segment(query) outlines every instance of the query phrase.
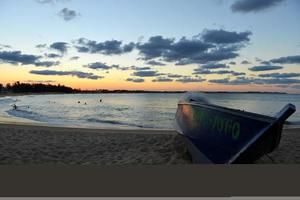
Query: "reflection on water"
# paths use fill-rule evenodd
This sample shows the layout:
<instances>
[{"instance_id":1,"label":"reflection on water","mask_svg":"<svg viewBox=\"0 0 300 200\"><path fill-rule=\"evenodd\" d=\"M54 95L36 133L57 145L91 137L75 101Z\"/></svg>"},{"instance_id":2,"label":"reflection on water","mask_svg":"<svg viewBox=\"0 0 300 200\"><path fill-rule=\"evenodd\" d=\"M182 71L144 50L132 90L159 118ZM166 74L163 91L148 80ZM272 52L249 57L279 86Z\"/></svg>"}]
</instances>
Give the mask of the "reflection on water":
<instances>
[{"instance_id":1,"label":"reflection on water","mask_svg":"<svg viewBox=\"0 0 300 200\"><path fill-rule=\"evenodd\" d=\"M183 94L169 94L165 93L157 94L78 94L56 95L38 95L0 98L0 117L12 117L24 118L51 124L79 126L96 127L110 127L161 128L172 129L178 101ZM275 115L282 107L288 103L294 103L300 110L300 95L277 94L219 93L204 93L203 96L213 103L223 106L269 115ZM289 118L290 121L300 121L300 112L298 111ZM18 111L14 111L11 106L14 102L19 106L23 106Z\"/></svg>"}]
</instances>

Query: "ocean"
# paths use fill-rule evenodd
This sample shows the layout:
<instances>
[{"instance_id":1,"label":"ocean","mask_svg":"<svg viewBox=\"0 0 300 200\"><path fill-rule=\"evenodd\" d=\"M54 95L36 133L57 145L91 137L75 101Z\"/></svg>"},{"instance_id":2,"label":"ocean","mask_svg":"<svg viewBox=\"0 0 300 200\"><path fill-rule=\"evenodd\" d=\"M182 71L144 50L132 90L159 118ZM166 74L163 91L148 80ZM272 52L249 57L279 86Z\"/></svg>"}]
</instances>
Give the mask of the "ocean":
<instances>
[{"instance_id":1,"label":"ocean","mask_svg":"<svg viewBox=\"0 0 300 200\"><path fill-rule=\"evenodd\" d=\"M148 93L118 94L66 94L44 95L31 95L8 97L4 97L0 98L0 118L8 118L12 120L25 121L40 122L52 125L98 128L138 128L161 129L173 129L173 123L178 101L184 93ZM212 103L223 106L273 116L287 103L292 103L299 109L287 120L293 123L299 124L300 120L300 94L279 94L257 93L200 93ZM19 108L15 111L12 106L15 103Z\"/></svg>"}]
</instances>

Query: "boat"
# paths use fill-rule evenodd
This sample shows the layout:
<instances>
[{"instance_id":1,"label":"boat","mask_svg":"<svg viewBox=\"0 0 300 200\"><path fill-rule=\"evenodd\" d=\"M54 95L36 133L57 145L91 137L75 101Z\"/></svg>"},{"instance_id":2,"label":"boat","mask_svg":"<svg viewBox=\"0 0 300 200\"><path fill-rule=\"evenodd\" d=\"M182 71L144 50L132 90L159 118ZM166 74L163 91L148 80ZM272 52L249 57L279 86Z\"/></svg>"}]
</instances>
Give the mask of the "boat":
<instances>
[{"instance_id":1,"label":"boat","mask_svg":"<svg viewBox=\"0 0 300 200\"><path fill-rule=\"evenodd\" d=\"M290 103L285 106L273 117L264 115L241 110L224 107L217 105L211 103L199 94L195 93L188 93L179 101L175 119L175 128L179 133L183 135L186 141L188 151L191 156L194 163L230 164L243 163L253 163L264 155L270 153L276 149L280 142L283 125L286 119L296 111L296 107Z\"/></svg>"}]
</instances>

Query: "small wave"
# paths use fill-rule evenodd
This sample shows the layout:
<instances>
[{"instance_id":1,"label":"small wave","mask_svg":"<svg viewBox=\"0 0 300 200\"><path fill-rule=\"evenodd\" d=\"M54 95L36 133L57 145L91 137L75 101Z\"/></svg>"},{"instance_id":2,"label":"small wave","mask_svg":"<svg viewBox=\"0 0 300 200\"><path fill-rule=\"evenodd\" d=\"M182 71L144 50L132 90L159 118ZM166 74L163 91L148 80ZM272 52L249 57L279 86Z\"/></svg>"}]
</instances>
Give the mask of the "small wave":
<instances>
[{"instance_id":1,"label":"small wave","mask_svg":"<svg viewBox=\"0 0 300 200\"><path fill-rule=\"evenodd\" d=\"M32 120L37 121L43 122L47 122L50 120L47 117L40 115L37 113L26 110L21 109L13 110L12 109L5 112L15 117L23 118Z\"/></svg>"},{"instance_id":2,"label":"small wave","mask_svg":"<svg viewBox=\"0 0 300 200\"><path fill-rule=\"evenodd\" d=\"M128 108L115 108L116 111L124 111L130 109Z\"/></svg>"},{"instance_id":3,"label":"small wave","mask_svg":"<svg viewBox=\"0 0 300 200\"><path fill-rule=\"evenodd\" d=\"M133 124L134 123L129 123L113 120L102 120L93 118L89 118L85 120L89 121L87 122L100 123L105 123L115 125L128 126L142 128L155 128L155 127L143 125Z\"/></svg>"},{"instance_id":4,"label":"small wave","mask_svg":"<svg viewBox=\"0 0 300 200\"><path fill-rule=\"evenodd\" d=\"M8 104L16 102L18 100L8 97L9 98L5 97L4 98L0 98L0 104L4 105L2 104Z\"/></svg>"}]
</instances>

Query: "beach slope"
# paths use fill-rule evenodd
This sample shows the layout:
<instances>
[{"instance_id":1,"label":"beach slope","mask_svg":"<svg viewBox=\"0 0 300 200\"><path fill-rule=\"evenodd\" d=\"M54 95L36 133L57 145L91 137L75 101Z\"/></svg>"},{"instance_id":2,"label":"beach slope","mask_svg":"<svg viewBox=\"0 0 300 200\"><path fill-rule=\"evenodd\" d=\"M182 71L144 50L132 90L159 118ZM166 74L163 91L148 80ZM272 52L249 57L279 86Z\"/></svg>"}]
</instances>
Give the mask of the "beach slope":
<instances>
[{"instance_id":1,"label":"beach slope","mask_svg":"<svg viewBox=\"0 0 300 200\"><path fill-rule=\"evenodd\" d=\"M191 164L191 160L186 151L184 139L174 131L160 130L123 130L71 128L35 125L0 123L0 164L5 165L89 165L163 165L186 164ZM281 142L278 148L268 156L263 157L256 163L300 163L300 129L284 129Z\"/></svg>"}]
</instances>

